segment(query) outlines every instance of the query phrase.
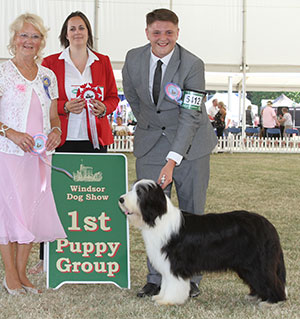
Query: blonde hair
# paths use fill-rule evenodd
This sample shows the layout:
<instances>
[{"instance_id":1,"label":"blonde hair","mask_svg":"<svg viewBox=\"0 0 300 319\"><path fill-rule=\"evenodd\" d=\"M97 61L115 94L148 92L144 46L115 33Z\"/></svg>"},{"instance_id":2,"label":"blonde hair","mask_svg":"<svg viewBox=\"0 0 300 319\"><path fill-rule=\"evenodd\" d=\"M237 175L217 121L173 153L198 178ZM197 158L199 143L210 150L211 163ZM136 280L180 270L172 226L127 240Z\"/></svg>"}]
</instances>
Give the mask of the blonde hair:
<instances>
[{"instance_id":1,"label":"blonde hair","mask_svg":"<svg viewBox=\"0 0 300 319\"><path fill-rule=\"evenodd\" d=\"M222 108L226 110L226 105L221 101L217 103L219 104L218 105Z\"/></svg>"},{"instance_id":2,"label":"blonde hair","mask_svg":"<svg viewBox=\"0 0 300 319\"><path fill-rule=\"evenodd\" d=\"M218 101L218 106L220 106L220 112L222 116L220 117L223 119L225 119L226 115L226 106L221 100L219 103Z\"/></svg>"},{"instance_id":3,"label":"blonde hair","mask_svg":"<svg viewBox=\"0 0 300 319\"><path fill-rule=\"evenodd\" d=\"M37 53L37 55L35 59L39 61L42 59L42 50L45 48L46 44L46 39L48 30L44 25L42 18L34 14L30 13L25 13L16 18L12 24L11 24L9 29L10 35L10 39L8 47L9 53L13 56L15 56L16 52L16 48L14 42L16 34L22 29L25 23L28 23L32 25L40 32L42 37L40 47Z\"/></svg>"}]
</instances>

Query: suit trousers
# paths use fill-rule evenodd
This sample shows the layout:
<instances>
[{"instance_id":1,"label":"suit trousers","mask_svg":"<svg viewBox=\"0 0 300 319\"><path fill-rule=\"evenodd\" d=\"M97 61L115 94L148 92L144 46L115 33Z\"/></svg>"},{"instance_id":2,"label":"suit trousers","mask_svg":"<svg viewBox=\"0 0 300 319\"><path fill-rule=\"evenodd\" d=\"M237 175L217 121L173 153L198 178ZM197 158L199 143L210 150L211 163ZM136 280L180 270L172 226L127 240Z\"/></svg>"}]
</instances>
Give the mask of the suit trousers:
<instances>
[{"instance_id":1,"label":"suit trousers","mask_svg":"<svg viewBox=\"0 0 300 319\"><path fill-rule=\"evenodd\" d=\"M206 193L208 185L210 172L210 154L194 160L182 160L181 164L174 168L173 177L173 182L164 190L167 196L171 197L171 193L172 185L175 184L179 206L180 209L187 212L195 214L203 214L204 212L206 197ZM144 156L136 159L136 171L138 179L150 179L157 181L160 172L162 168L166 163L166 157L170 149L170 144L167 138L163 134L154 147ZM147 262L148 268L147 282L160 285L161 279L161 275L156 271L148 260ZM201 276L192 277L192 281L199 284Z\"/></svg>"}]
</instances>

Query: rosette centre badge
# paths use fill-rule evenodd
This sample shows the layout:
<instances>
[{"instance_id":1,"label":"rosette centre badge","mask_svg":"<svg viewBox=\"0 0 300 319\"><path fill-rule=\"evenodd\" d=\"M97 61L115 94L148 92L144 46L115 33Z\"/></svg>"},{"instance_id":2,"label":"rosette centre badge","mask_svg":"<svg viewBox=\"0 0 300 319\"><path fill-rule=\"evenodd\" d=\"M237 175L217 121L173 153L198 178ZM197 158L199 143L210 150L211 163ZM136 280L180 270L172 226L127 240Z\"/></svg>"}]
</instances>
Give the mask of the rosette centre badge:
<instances>
[{"instance_id":1,"label":"rosette centre badge","mask_svg":"<svg viewBox=\"0 0 300 319\"><path fill-rule=\"evenodd\" d=\"M181 89L177 84L173 83L167 83L165 87L165 91L167 95L170 99L177 101L175 102L180 102L180 100L182 96L182 91Z\"/></svg>"},{"instance_id":2,"label":"rosette centre badge","mask_svg":"<svg viewBox=\"0 0 300 319\"><path fill-rule=\"evenodd\" d=\"M47 136L46 136L43 134L38 134L32 137L34 138L35 144L32 150L33 153L37 154L41 154L45 152L46 148L46 146Z\"/></svg>"},{"instance_id":3,"label":"rosette centre badge","mask_svg":"<svg viewBox=\"0 0 300 319\"><path fill-rule=\"evenodd\" d=\"M90 83L88 83L80 86L77 92L77 97L85 99L85 100L88 106L89 102L89 100L94 99L98 100L103 101L103 88L98 86L96 86Z\"/></svg>"}]
</instances>

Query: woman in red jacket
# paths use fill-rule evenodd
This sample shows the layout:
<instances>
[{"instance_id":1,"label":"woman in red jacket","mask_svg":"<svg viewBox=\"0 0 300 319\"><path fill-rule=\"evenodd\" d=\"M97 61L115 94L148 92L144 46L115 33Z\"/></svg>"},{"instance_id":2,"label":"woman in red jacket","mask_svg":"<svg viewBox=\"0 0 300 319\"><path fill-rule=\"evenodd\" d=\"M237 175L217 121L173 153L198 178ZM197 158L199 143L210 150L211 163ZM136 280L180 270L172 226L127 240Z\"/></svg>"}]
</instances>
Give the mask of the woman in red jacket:
<instances>
[{"instance_id":1,"label":"woman in red jacket","mask_svg":"<svg viewBox=\"0 0 300 319\"><path fill-rule=\"evenodd\" d=\"M60 147L56 151L71 152L106 152L107 146L113 143L113 137L107 115L111 114L116 108L119 101L116 84L110 62L109 57L98 53L92 50L93 46L93 38L90 24L86 16L81 11L77 11L70 14L65 21L62 27L60 38L61 44L65 49L60 53L45 57L42 64L52 70L56 75L59 89L58 110L61 122L62 134ZM77 98L77 91L79 87L92 82L92 86L96 86L100 95L100 99L92 99L88 107L83 98Z\"/></svg>"},{"instance_id":2,"label":"woman in red jacket","mask_svg":"<svg viewBox=\"0 0 300 319\"><path fill-rule=\"evenodd\" d=\"M66 19L62 27L60 38L61 45L65 48L62 52L44 58L42 65L52 70L55 74L57 78L59 95L57 102L57 108L61 123L62 136L60 146L55 150L59 152L105 153L108 145L113 143L113 137L110 125L106 115L112 114L118 105L119 100L115 81L109 57L98 53L92 50L93 46L93 37L91 27L88 19L82 12L77 11L70 14ZM84 99L79 96L78 92L79 88L91 83L92 88L97 88L98 95L98 99L91 99L89 104L87 105ZM43 245L41 245L40 254L41 261L35 266L28 271L31 273L40 273L43 269Z\"/></svg>"}]
</instances>

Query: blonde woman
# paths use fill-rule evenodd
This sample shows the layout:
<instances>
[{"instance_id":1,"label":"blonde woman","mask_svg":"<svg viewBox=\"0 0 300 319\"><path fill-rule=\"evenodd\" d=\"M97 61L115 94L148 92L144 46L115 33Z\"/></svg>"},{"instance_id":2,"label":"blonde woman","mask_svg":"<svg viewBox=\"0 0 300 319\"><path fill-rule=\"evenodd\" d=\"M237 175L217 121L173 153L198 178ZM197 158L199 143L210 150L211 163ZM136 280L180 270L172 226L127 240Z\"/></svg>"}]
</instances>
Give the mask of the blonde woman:
<instances>
[{"instance_id":1,"label":"blonde woman","mask_svg":"<svg viewBox=\"0 0 300 319\"><path fill-rule=\"evenodd\" d=\"M14 57L0 65L0 207L0 250L5 269L3 284L8 293L12 295L18 295L28 293L41 293L28 278L26 271L27 263L33 242L43 242L52 241L58 238L66 237L65 233L57 213L51 188L51 168L47 166L35 155L31 151L35 144L33 137L40 132L47 136L46 146L48 161L51 161L51 152L60 144L61 136L60 122L57 112L57 89L56 78L53 72L37 64L41 57L41 52L44 47L47 31L40 17L33 14L23 14L16 19L10 27L10 39L9 50Z\"/></svg>"},{"instance_id":2,"label":"blonde woman","mask_svg":"<svg viewBox=\"0 0 300 319\"><path fill-rule=\"evenodd\" d=\"M221 101L219 102L218 103L218 107L219 111L218 112L215 116L215 127L217 131L217 135L218 137L222 137L223 136L223 132L225 128L226 109L226 108L225 104Z\"/></svg>"}]
</instances>

